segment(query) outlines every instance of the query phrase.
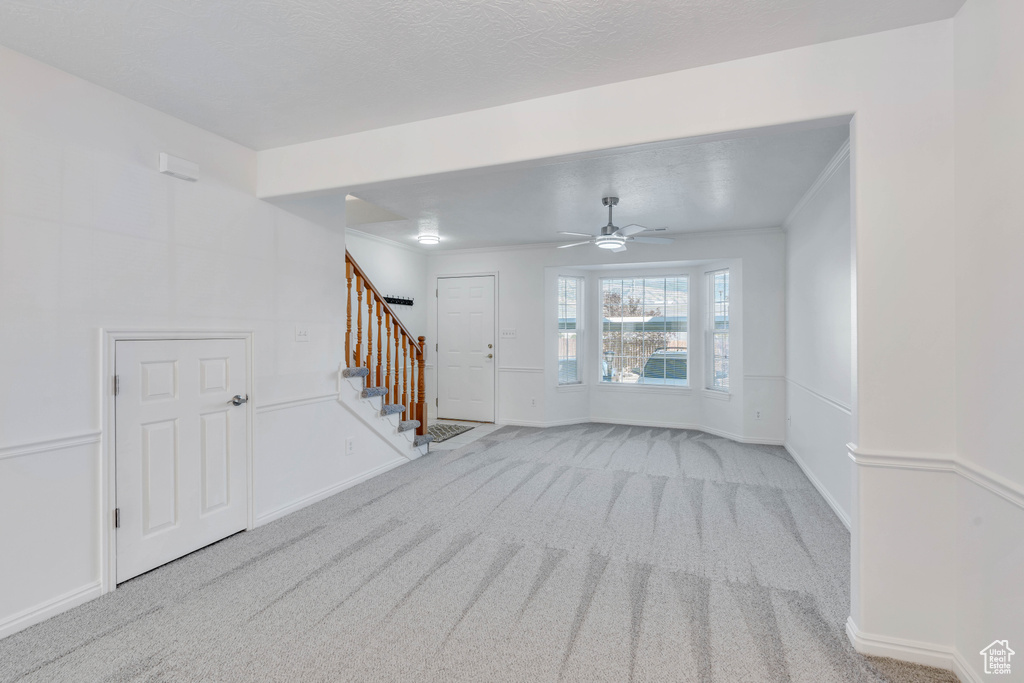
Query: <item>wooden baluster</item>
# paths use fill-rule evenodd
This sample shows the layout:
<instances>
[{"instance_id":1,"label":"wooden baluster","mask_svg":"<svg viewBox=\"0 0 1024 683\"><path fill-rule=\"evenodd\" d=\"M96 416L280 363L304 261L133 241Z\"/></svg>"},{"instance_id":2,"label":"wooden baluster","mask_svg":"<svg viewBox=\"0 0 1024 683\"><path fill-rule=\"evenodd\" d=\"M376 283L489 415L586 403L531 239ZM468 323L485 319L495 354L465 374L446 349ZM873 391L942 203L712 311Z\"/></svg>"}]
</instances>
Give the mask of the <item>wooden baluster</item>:
<instances>
[{"instance_id":1,"label":"wooden baluster","mask_svg":"<svg viewBox=\"0 0 1024 683\"><path fill-rule=\"evenodd\" d=\"M362 309L363 281L361 275L356 276L357 297L358 301L357 308L357 326L356 345L354 366L358 366L361 360L362 336Z\"/></svg>"},{"instance_id":2,"label":"wooden baluster","mask_svg":"<svg viewBox=\"0 0 1024 683\"><path fill-rule=\"evenodd\" d=\"M406 414L409 419L415 419L412 415L408 398L409 372L409 356L408 339L403 333L402 340L403 374L402 389L402 404L407 407Z\"/></svg>"},{"instance_id":3,"label":"wooden baluster","mask_svg":"<svg viewBox=\"0 0 1024 683\"><path fill-rule=\"evenodd\" d=\"M375 386L373 382L374 377L372 369L373 339L373 326L372 322L373 312L373 291L368 287L366 291L367 295L367 306L368 310L367 329L367 343L365 365L369 372L366 378L365 386Z\"/></svg>"},{"instance_id":4,"label":"wooden baluster","mask_svg":"<svg viewBox=\"0 0 1024 683\"><path fill-rule=\"evenodd\" d=\"M351 262L346 261L347 296L346 301L347 316L346 323L345 350L345 363L346 367L351 367L351 347L352 325L352 302L351 300L352 290L353 268Z\"/></svg>"},{"instance_id":5,"label":"wooden baluster","mask_svg":"<svg viewBox=\"0 0 1024 683\"><path fill-rule=\"evenodd\" d=\"M425 337L421 336L417 338L419 342L418 359L417 414L421 424L416 433L421 435L426 434L427 424L427 416L425 398L425 385L424 381L425 363Z\"/></svg>"},{"instance_id":6,"label":"wooden baluster","mask_svg":"<svg viewBox=\"0 0 1024 683\"><path fill-rule=\"evenodd\" d=\"M391 339L393 326L390 311L385 311L386 327L387 333L386 354L386 369L384 386L389 389L389 394L392 403L397 402L392 391L391 376L392 378L391 349Z\"/></svg>"},{"instance_id":7,"label":"wooden baluster","mask_svg":"<svg viewBox=\"0 0 1024 683\"><path fill-rule=\"evenodd\" d=\"M394 351L395 361L395 371L393 379L393 403L400 403L401 367L400 352L401 346L400 342L401 330L399 322L396 317L394 324L394 337L395 347Z\"/></svg>"},{"instance_id":8,"label":"wooden baluster","mask_svg":"<svg viewBox=\"0 0 1024 683\"><path fill-rule=\"evenodd\" d=\"M416 407L415 403L416 399L415 388L416 377L415 366L416 350L415 343L410 337L409 345L410 357L409 355L410 369L409 407L409 410L412 419L419 419L416 415Z\"/></svg>"},{"instance_id":9,"label":"wooden baluster","mask_svg":"<svg viewBox=\"0 0 1024 683\"><path fill-rule=\"evenodd\" d=\"M384 386L382 374L382 311L381 300L378 295L376 300L377 326L377 353L376 376L376 386Z\"/></svg>"}]
</instances>

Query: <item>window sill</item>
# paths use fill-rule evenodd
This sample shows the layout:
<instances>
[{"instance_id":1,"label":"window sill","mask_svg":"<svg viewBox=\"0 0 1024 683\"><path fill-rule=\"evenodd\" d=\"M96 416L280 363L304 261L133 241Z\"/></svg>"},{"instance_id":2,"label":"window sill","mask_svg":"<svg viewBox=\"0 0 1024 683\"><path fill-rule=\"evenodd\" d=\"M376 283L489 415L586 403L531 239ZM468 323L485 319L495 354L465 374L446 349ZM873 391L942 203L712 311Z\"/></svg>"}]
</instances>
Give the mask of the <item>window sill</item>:
<instances>
[{"instance_id":1,"label":"window sill","mask_svg":"<svg viewBox=\"0 0 1024 683\"><path fill-rule=\"evenodd\" d=\"M726 401L731 401L731 393L727 391L714 390L706 388L702 390L703 397L710 398L717 400Z\"/></svg>"},{"instance_id":2,"label":"window sill","mask_svg":"<svg viewBox=\"0 0 1024 683\"><path fill-rule=\"evenodd\" d=\"M648 393L663 394L667 393L684 394L689 394L693 392L690 386L644 384L622 383L601 382L594 387L599 391L616 392L621 391L637 393Z\"/></svg>"},{"instance_id":3,"label":"window sill","mask_svg":"<svg viewBox=\"0 0 1024 683\"><path fill-rule=\"evenodd\" d=\"M574 384L564 384L556 385L556 390L559 392L568 392L568 393L584 391L588 389L587 385L583 383L576 383Z\"/></svg>"}]
</instances>

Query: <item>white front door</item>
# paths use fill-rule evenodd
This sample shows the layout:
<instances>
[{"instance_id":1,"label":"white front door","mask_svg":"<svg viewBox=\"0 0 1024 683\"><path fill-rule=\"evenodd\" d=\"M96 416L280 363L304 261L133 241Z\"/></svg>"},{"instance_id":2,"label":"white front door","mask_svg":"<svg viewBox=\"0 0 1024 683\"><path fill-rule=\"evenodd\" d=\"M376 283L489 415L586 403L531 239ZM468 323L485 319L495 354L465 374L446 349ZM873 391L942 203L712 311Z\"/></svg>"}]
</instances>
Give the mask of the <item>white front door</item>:
<instances>
[{"instance_id":1,"label":"white front door","mask_svg":"<svg viewBox=\"0 0 1024 683\"><path fill-rule=\"evenodd\" d=\"M116 537L118 582L124 581L246 528L248 515L247 484L248 405L233 405L233 397L247 398L246 341L237 339L192 340L116 341L115 360L118 390L115 400L115 443L116 499L119 521Z\"/></svg>"},{"instance_id":2,"label":"white front door","mask_svg":"<svg viewBox=\"0 0 1024 683\"><path fill-rule=\"evenodd\" d=\"M489 422L494 422L494 388L495 384L494 343L494 276L448 277L438 279L438 348L437 352L438 386L437 414L439 418Z\"/></svg>"}]
</instances>

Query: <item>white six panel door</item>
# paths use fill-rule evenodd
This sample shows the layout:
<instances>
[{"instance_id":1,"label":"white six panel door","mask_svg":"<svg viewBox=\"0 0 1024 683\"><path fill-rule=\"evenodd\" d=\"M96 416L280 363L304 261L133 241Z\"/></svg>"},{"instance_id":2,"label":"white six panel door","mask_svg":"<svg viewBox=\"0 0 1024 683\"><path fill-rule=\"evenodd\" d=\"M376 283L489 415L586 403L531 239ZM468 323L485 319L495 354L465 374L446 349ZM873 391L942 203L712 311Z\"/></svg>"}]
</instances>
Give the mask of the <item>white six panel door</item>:
<instances>
[{"instance_id":1,"label":"white six panel door","mask_svg":"<svg viewBox=\"0 0 1024 683\"><path fill-rule=\"evenodd\" d=\"M494 276L442 278L438 279L438 349L437 356L438 378L438 418L490 422L494 421Z\"/></svg>"},{"instance_id":2,"label":"white six panel door","mask_svg":"<svg viewBox=\"0 0 1024 683\"><path fill-rule=\"evenodd\" d=\"M120 520L117 536L117 582L124 581L246 528L247 524L247 405L234 406L231 401L235 395L247 396L246 342L238 339L205 340L116 341L115 362L119 388L115 401L115 433L116 499Z\"/></svg>"}]
</instances>

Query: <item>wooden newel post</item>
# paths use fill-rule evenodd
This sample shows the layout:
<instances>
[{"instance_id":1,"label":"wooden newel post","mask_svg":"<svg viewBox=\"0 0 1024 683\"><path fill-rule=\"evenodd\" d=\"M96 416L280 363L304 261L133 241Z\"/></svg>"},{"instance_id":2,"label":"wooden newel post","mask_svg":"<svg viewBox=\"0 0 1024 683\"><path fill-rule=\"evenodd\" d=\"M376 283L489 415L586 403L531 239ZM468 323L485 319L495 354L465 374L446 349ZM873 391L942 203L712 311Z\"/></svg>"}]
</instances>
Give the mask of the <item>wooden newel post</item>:
<instances>
[{"instance_id":1,"label":"wooden newel post","mask_svg":"<svg viewBox=\"0 0 1024 683\"><path fill-rule=\"evenodd\" d=\"M407 409L409 419L415 419L411 412L409 398L409 362L408 337L404 335L402 337L403 378L402 383L402 403Z\"/></svg>"},{"instance_id":2,"label":"wooden newel post","mask_svg":"<svg viewBox=\"0 0 1024 683\"><path fill-rule=\"evenodd\" d=\"M346 367L351 367L351 358L352 314L352 290L353 268L351 262L346 261L347 296L346 299L346 325L345 348L345 363Z\"/></svg>"},{"instance_id":3,"label":"wooden newel post","mask_svg":"<svg viewBox=\"0 0 1024 683\"><path fill-rule=\"evenodd\" d=\"M392 374L391 347L391 340L393 327L390 313L385 311L385 325L387 332L386 355L386 362L384 386L390 391L393 399L393 390L391 382Z\"/></svg>"},{"instance_id":4,"label":"wooden newel post","mask_svg":"<svg viewBox=\"0 0 1024 683\"><path fill-rule=\"evenodd\" d=\"M417 418L420 422L420 426L417 430L417 434L422 435L427 434L427 414L425 398L425 383L424 379L425 373L425 336L418 336L419 348L417 352L418 368L417 407Z\"/></svg>"}]
</instances>

